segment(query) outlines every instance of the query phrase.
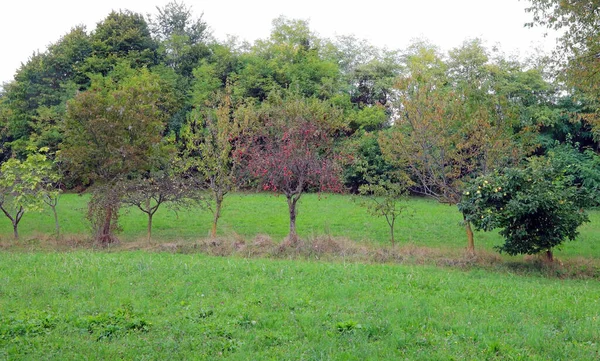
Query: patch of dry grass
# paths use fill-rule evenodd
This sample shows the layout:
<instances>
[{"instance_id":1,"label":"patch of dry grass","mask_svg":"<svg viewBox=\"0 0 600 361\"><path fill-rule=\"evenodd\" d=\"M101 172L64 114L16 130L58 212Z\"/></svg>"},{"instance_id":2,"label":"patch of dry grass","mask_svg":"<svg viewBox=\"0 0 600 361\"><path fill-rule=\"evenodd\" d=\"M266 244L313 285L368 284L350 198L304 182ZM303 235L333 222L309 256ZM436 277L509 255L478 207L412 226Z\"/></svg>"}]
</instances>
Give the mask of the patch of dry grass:
<instances>
[{"instance_id":1,"label":"patch of dry grass","mask_svg":"<svg viewBox=\"0 0 600 361\"><path fill-rule=\"evenodd\" d=\"M277 243L268 235L260 234L251 239L246 239L241 235L233 233L226 237L205 238L194 241L183 240L167 242L142 238L136 240L118 243L105 247L97 245L86 236L74 235L55 237L41 234L18 241L0 237L0 250L19 252L66 252L74 250L89 249L112 252L142 250L153 252L184 253L182 254L199 253L223 257L292 259L338 262L380 263L419 265L432 265L466 270L479 268L494 271L559 278L580 279L600 279L600 259L579 257L562 260L557 258L553 263L549 263L542 257L535 256L515 257L504 256L483 249L472 253L454 248L433 248L420 246L410 243L394 246L384 246L376 244L359 243L346 238L334 237L328 235L312 237L291 242L287 239Z\"/></svg>"}]
</instances>

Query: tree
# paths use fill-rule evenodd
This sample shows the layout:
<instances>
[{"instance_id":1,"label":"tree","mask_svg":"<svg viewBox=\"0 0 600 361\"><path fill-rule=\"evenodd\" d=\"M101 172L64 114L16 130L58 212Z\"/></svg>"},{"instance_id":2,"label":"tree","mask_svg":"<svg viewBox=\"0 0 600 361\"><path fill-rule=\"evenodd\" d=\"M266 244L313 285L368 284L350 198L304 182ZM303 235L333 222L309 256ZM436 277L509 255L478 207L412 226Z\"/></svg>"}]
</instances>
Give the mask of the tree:
<instances>
[{"instance_id":1,"label":"tree","mask_svg":"<svg viewBox=\"0 0 600 361\"><path fill-rule=\"evenodd\" d=\"M435 49L418 43L407 58L408 73L397 82L398 101L396 106L398 112L393 131L384 133L380 136L381 149L386 158L399 168L406 168L415 183L413 190L436 199L441 202L454 205L460 201L464 184L469 180L505 164L509 164L521 158L520 148L515 145L512 130L511 123L497 116L494 105L486 89L478 92L482 99L475 99L474 89L463 89L449 86L450 80L447 76L447 67ZM465 227L468 241L467 251L474 252L473 234L469 223L465 218Z\"/></svg>"},{"instance_id":2,"label":"tree","mask_svg":"<svg viewBox=\"0 0 600 361\"><path fill-rule=\"evenodd\" d=\"M206 107L192 113L187 124L182 130L182 136L185 146L185 168L197 174L201 188L209 190L211 196L207 206L213 212L213 222L211 230L211 237L216 238L217 226L225 196L236 188L234 159L232 154L234 141L240 133L240 126L234 115L230 93L217 95L216 109Z\"/></svg>"},{"instance_id":3,"label":"tree","mask_svg":"<svg viewBox=\"0 0 600 361\"><path fill-rule=\"evenodd\" d=\"M210 51L206 44L210 37L207 24L202 19L202 14L197 18L193 18L191 9L184 4L173 1L165 5L163 8L157 7L158 14L149 20L150 28L155 39L161 43L161 51L164 57L163 63L177 71L177 73L189 78L192 74L192 70L198 65L199 60L209 55Z\"/></svg>"},{"instance_id":4,"label":"tree","mask_svg":"<svg viewBox=\"0 0 600 361\"><path fill-rule=\"evenodd\" d=\"M553 258L552 249L561 244L567 239L574 240L578 234L577 229L582 223L589 221L581 206L577 188L574 184L571 176L566 175L564 169L558 169L551 158L532 158L525 168L509 168L499 172L477 178L465 188L459 208L467 220L478 229L489 231L500 227L500 233L505 239L505 244L496 248L501 252L506 252L511 255L545 253L547 260L551 262Z\"/></svg>"},{"instance_id":5,"label":"tree","mask_svg":"<svg viewBox=\"0 0 600 361\"><path fill-rule=\"evenodd\" d=\"M114 232L117 228L118 211L123 188L119 184L129 176L151 171L163 154L164 149L161 144L165 123L170 111L168 89L163 88L160 78L152 74L147 70L143 69L124 79L117 84L109 77L94 77L90 90L80 93L68 103L67 115L64 124L65 138L60 151L60 158L69 174L77 178L84 184L93 186L94 193L89 205L88 217L92 218L96 240L104 245L115 241Z\"/></svg>"},{"instance_id":6,"label":"tree","mask_svg":"<svg viewBox=\"0 0 600 361\"><path fill-rule=\"evenodd\" d=\"M153 216L163 204L176 208L189 205L188 200L193 198L193 189L187 181L182 177L161 171L148 173L143 177L136 177L123 183L123 190L122 203L134 206L147 215L147 238L149 242L152 237L152 228Z\"/></svg>"},{"instance_id":7,"label":"tree","mask_svg":"<svg viewBox=\"0 0 600 361\"><path fill-rule=\"evenodd\" d=\"M532 27L538 25L549 29L560 30L561 34L558 43L557 55L563 57L556 62L566 71L564 79L570 86L592 94L597 98L600 93L600 66L598 62L598 56L600 52L600 1L596 0L528 0L532 4L525 10L533 15L532 21L526 25Z\"/></svg>"},{"instance_id":8,"label":"tree","mask_svg":"<svg viewBox=\"0 0 600 361\"><path fill-rule=\"evenodd\" d=\"M15 241L19 238L18 230L18 226L24 214L29 211L42 211L45 197L52 198L57 196L58 191L49 189L45 187L46 182L57 182L57 175L52 169L52 165L43 154L31 154L23 161L12 158L3 163L0 169L0 209L4 214L12 223Z\"/></svg>"},{"instance_id":9,"label":"tree","mask_svg":"<svg viewBox=\"0 0 600 361\"><path fill-rule=\"evenodd\" d=\"M380 217L384 217L390 229L390 238L392 246L395 246L395 223L398 218L407 207L400 202L406 199L408 192L408 186L411 182L407 179L401 182L400 180L392 181L388 179L371 179L371 183L360 186L359 191L363 199L360 203L366 207L369 213L374 216Z\"/></svg>"},{"instance_id":10,"label":"tree","mask_svg":"<svg viewBox=\"0 0 600 361\"><path fill-rule=\"evenodd\" d=\"M141 68L156 65L158 61L158 43L152 39L148 24L141 14L126 10L117 12L113 11L102 21L97 24L95 31L91 34L92 55L86 59L85 63L82 67L88 73L100 74L106 76L112 71L115 65L121 61L127 61L132 68Z\"/></svg>"},{"instance_id":11,"label":"tree","mask_svg":"<svg viewBox=\"0 0 600 361\"><path fill-rule=\"evenodd\" d=\"M6 132L8 136L4 145L14 153L24 158L30 147L38 148L49 147L48 157L52 158L62 138L58 124L64 115L65 103L75 92L87 86L89 79L79 67L91 53L91 43L88 35L83 27L75 27L55 43L50 45L44 53L35 53L19 69L15 75L14 80L5 86L5 110Z\"/></svg>"},{"instance_id":12,"label":"tree","mask_svg":"<svg viewBox=\"0 0 600 361\"><path fill-rule=\"evenodd\" d=\"M288 19L284 17L280 17L273 20L273 26L270 37L265 40L258 40L248 53L244 54L239 61L243 64L238 72L237 91L244 97L251 97L259 101L265 100L272 91L291 90L308 97L317 97L321 99L327 99L335 95L339 88L340 73L337 64L325 58L321 41L315 34L310 31L308 22L304 20Z\"/></svg>"},{"instance_id":13,"label":"tree","mask_svg":"<svg viewBox=\"0 0 600 361\"><path fill-rule=\"evenodd\" d=\"M236 158L241 164L246 177L253 179L262 190L285 194L288 205L290 224L288 239L293 243L297 241L296 222L297 204L304 192L310 190L338 192L342 190L340 179L340 170L332 152L335 133L342 127L341 113L326 102L311 98L303 98L296 95L291 95L286 98L272 96L268 102L255 112L255 126L252 131L241 135L234 152Z\"/></svg>"}]
</instances>

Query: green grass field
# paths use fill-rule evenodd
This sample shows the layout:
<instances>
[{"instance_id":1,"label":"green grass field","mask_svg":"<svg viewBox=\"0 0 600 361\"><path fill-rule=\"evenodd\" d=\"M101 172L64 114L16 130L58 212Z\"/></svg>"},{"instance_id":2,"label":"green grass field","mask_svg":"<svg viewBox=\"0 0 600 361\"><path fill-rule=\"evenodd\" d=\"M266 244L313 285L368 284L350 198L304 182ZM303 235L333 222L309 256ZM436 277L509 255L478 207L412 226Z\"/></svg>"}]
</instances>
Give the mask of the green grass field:
<instances>
[{"instance_id":1,"label":"green grass field","mask_svg":"<svg viewBox=\"0 0 600 361\"><path fill-rule=\"evenodd\" d=\"M323 235L347 238L354 241L381 244L389 244L389 230L384 218L373 218L349 196L305 194L301 200L299 206L298 227L300 235L308 238ZM237 235L251 239L258 234L267 234L275 240L281 240L287 235L288 227L287 205L284 197L266 193L234 194L226 198L225 208L219 224L219 234L225 236ZM454 206L443 205L428 199L413 198L408 203L410 211L397 222L397 239L400 244L410 243L418 246L438 248L461 249L465 247L466 237L461 224L461 215ZM176 212L162 207L155 216L153 234L155 241L197 240L208 236L211 223L211 214L208 210L193 209ZM559 257L591 257L600 258L600 211L590 211L591 222L580 228L581 234L576 241L567 243L555 254ZM66 193L60 200L59 215L64 234L87 235L89 230L85 217L87 197ZM53 219L50 210L43 213L26 213L21 223L20 230L23 239L40 237L53 232ZM123 230L120 236L124 242L145 238L146 222L145 215L133 207L124 211L120 220ZM478 232L476 236L476 247L491 251L494 245L501 244L502 240L496 233ZM0 236L9 242L13 233L8 219L0 216Z\"/></svg>"},{"instance_id":2,"label":"green grass field","mask_svg":"<svg viewBox=\"0 0 600 361\"><path fill-rule=\"evenodd\" d=\"M600 344L600 284L596 281L562 280L492 273L480 270L462 271L423 266L374 265L209 257L198 254L147 253L142 251L117 253L79 251L60 253L0 252L0 359L21 360L166 360L401 360L598 360Z\"/></svg>"}]
</instances>

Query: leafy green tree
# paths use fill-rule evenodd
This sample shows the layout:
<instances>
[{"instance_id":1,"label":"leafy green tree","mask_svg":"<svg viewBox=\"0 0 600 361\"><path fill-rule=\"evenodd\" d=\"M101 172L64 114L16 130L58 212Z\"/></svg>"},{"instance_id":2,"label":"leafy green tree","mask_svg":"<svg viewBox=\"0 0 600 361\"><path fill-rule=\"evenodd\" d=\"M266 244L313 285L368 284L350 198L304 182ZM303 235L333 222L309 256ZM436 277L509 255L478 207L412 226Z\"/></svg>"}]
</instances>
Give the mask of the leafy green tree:
<instances>
[{"instance_id":1,"label":"leafy green tree","mask_svg":"<svg viewBox=\"0 0 600 361\"><path fill-rule=\"evenodd\" d=\"M129 176L150 171L164 155L161 145L166 120L170 114L170 101L169 90L164 88L160 78L147 70L143 69L135 72L133 76L121 80L117 85L111 77L94 77L90 90L80 93L68 103L67 116L64 122L65 139L61 146L60 159L65 165L67 172L76 177L85 184L93 185L95 190L89 205L89 216L93 222L96 240L104 245L116 240L112 232L118 228L116 223L122 192L120 183Z\"/></svg>"},{"instance_id":2,"label":"leafy green tree","mask_svg":"<svg viewBox=\"0 0 600 361\"><path fill-rule=\"evenodd\" d=\"M592 95L597 98L600 93L600 66L597 60L600 53L600 21L598 15L600 8L600 0L529 0L530 6L525 10L533 15L532 21L526 25L533 27L537 25L560 31L561 33L558 44L558 55L562 55L562 59L557 59L561 67L565 69L565 79L570 85Z\"/></svg>"},{"instance_id":3,"label":"leafy green tree","mask_svg":"<svg viewBox=\"0 0 600 361\"><path fill-rule=\"evenodd\" d=\"M172 1L161 8L157 7L158 14L149 20L150 28L155 39L161 44L160 51L164 57L163 62L165 65L175 69L177 73L187 78L191 78L193 69L197 66L200 60L210 55L210 50L207 44L211 37L208 26L202 19L202 14L197 18L193 17L192 10L183 3Z\"/></svg>"},{"instance_id":4,"label":"leafy green tree","mask_svg":"<svg viewBox=\"0 0 600 361\"><path fill-rule=\"evenodd\" d=\"M337 65L325 57L324 48L321 41L315 34L311 32L307 21L290 19L280 17L273 20L273 26L271 34L268 39L256 41L250 51L240 58L241 68L237 73L237 91L241 93L243 97L250 97L260 101L264 101L271 92L288 89L308 97L315 96L325 100L336 94L340 84L340 73Z\"/></svg>"},{"instance_id":5,"label":"leafy green tree","mask_svg":"<svg viewBox=\"0 0 600 361\"><path fill-rule=\"evenodd\" d=\"M85 88L89 81L80 66L91 53L91 43L88 35L83 27L76 27L56 42L50 45L44 53L35 53L20 68L16 73L13 81L5 85L5 101L3 105L7 111L5 115L6 133L7 137L5 146L18 155L23 157L28 153L27 149L31 147L36 148L49 147L49 157L52 157L62 139L59 129L58 124L64 115L66 101L78 90Z\"/></svg>"},{"instance_id":6,"label":"leafy green tree","mask_svg":"<svg viewBox=\"0 0 600 361\"><path fill-rule=\"evenodd\" d=\"M57 197L58 193L58 189L48 189L45 184L56 182L58 178L52 167L52 163L42 154L31 154L24 161L14 158L12 158L3 163L0 168L0 209L4 214L12 223L15 240L19 238L18 226L25 212L43 210L44 200Z\"/></svg>"},{"instance_id":7,"label":"leafy green tree","mask_svg":"<svg viewBox=\"0 0 600 361\"><path fill-rule=\"evenodd\" d=\"M142 15L128 10L118 12L113 11L101 22L97 26L91 36L92 55L87 58L83 68L87 73L108 75L120 60L126 60L132 68L149 67L158 64L158 43L152 38L148 24Z\"/></svg>"},{"instance_id":8,"label":"leafy green tree","mask_svg":"<svg viewBox=\"0 0 600 361\"><path fill-rule=\"evenodd\" d=\"M390 239L392 246L395 246L395 229L396 221L401 214L406 210L406 205L402 203L407 199L410 182L408 178L401 180L393 180L381 179L371 179L371 183L360 186L359 191L361 195L361 205L365 206L371 215L379 217L384 217L390 229Z\"/></svg>"},{"instance_id":9,"label":"leafy green tree","mask_svg":"<svg viewBox=\"0 0 600 361\"><path fill-rule=\"evenodd\" d=\"M210 194L207 204L213 215L213 222L211 230L211 237L216 237L217 227L225 196L236 188L235 167L233 155L234 146L233 142L239 135L241 131L238 120L235 116L230 94L226 93L216 96L216 108L206 107L192 113L187 123L182 130L181 135L184 142L185 168L199 178L198 184L200 188L208 190Z\"/></svg>"},{"instance_id":10,"label":"leafy green tree","mask_svg":"<svg viewBox=\"0 0 600 361\"><path fill-rule=\"evenodd\" d=\"M371 179L381 179L390 180L391 176L397 172L398 168L394 166L385 157L382 153L378 140L379 133L375 132L363 132L359 131L344 140L337 146L341 155L341 162L343 166L343 177L344 185L354 194L358 193L361 186L369 184Z\"/></svg>"},{"instance_id":11,"label":"leafy green tree","mask_svg":"<svg viewBox=\"0 0 600 361\"><path fill-rule=\"evenodd\" d=\"M465 189L459 207L466 220L470 222L478 229L489 231L500 227L500 233L505 239L505 243L497 248L502 252L506 252L511 255L545 253L547 260L551 262L553 258L552 249L561 244L567 239L574 240L578 234L577 229L581 224L588 221L588 217L582 209L579 200L577 187L573 184L573 178L565 173L563 169L557 169L552 159L532 158L524 169L512 168L477 178Z\"/></svg>"},{"instance_id":12,"label":"leafy green tree","mask_svg":"<svg viewBox=\"0 0 600 361\"><path fill-rule=\"evenodd\" d=\"M406 168L415 184L413 191L432 197L443 203L454 204L459 202L466 182L495 168L520 160L522 150L515 145L511 125L496 118L487 96L488 90L470 89L449 86L451 79L447 72L448 67L437 50L425 44L415 44L411 49L406 61L408 73L397 82L398 101L396 107L400 111L392 131L384 133L380 136L380 144L383 153L392 164L401 169ZM474 251L473 233L469 223L465 218L465 226L468 240L467 249L470 253ZM474 99L475 96L483 96L480 100Z\"/></svg>"}]
</instances>

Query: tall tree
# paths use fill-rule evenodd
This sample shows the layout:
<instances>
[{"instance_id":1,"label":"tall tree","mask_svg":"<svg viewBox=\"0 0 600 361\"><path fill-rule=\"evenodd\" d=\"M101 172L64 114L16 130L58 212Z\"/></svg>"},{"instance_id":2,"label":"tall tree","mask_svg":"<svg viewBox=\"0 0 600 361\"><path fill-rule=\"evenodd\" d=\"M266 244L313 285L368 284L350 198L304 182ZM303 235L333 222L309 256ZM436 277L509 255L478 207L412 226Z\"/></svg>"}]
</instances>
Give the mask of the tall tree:
<instances>
[{"instance_id":1,"label":"tall tree","mask_svg":"<svg viewBox=\"0 0 600 361\"><path fill-rule=\"evenodd\" d=\"M93 221L96 240L103 244L115 241L114 234L121 195L120 183L130 175L137 172L150 171L162 155L160 145L165 127L165 120L169 114L169 100L168 91L163 88L159 78L143 68L128 78L123 79L117 84L109 77L96 77L93 81L90 89L80 93L68 103L67 116L64 123L65 133L65 140L61 146L60 159L64 162L69 173L76 176L83 182L94 186L94 196L89 204L89 215Z\"/></svg>"},{"instance_id":2,"label":"tall tree","mask_svg":"<svg viewBox=\"0 0 600 361\"><path fill-rule=\"evenodd\" d=\"M75 27L55 43L51 44L44 53L35 53L19 69L15 75L14 80L5 86L5 101L3 105L7 109L6 118L7 141L5 146L21 156L26 154L29 147L37 148L50 147L48 156L52 157L62 138L57 126L64 113L66 101L77 91L86 87L89 80L81 68L85 60L91 53L91 44L90 39L84 27Z\"/></svg>"},{"instance_id":3,"label":"tall tree","mask_svg":"<svg viewBox=\"0 0 600 361\"><path fill-rule=\"evenodd\" d=\"M109 74L117 63L121 60L126 60L132 68L150 67L158 63L158 44L152 37L147 23L142 15L128 10L118 12L113 11L102 21L98 23L96 28L91 36L92 46L92 56L88 57L83 67L87 73L97 73L105 76Z\"/></svg>"},{"instance_id":4,"label":"tall tree","mask_svg":"<svg viewBox=\"0 0 600 361\"><path fill-rule=\"evenodd\" d=\"M540 26L560 31L557 52L554 54L558 56L555 63L560 71L558 75L568 86L581 101L595 105L589 112L581 114L582 118L593 126L600 135L600 64L598 60L600 56L600 1L596 0L529 0L530 6L525 10L533 15L533 19L527 26Z\"/></svg>"},{"instance_id":5,"label":"tall tree","mask_svg":"<svg viewBox=\"0 0 600 361\"><path fill-rule=\"evenodd\" d=\"M157 7L158 14L149 20L150 28L155 38L160 42L165 64L177 71L177 73L185 77L191 77L192 71L198 64L201 59L210 55L210 50L206 44L211 38L207 23L202 20L202 13L198 18L194 18L191 8L182 3L173 0L161 8Z\"/></svg>"},{"instance_id":6,"label":"tall tree","mask_svg":"<svg viewBox=\"0 0 600 361\"><path fill-rule=\"evenodd\" d=\"M384 134L380 138L381 147L384 154L399 167L408 169L416 185L415 190L444 203L457 204L460 200L465 182L480 174L484 174L501 165L519 158L518 148L513 141L512 127L496 118L493 107L488 106L487 91L480 92L481 99L477 100L477 89L464 89L448 86L447 66L436 50L419 44L407 58L407 65L410 72L398 81L397 88L399 100L396 107L399 113L394 125L394 131ZM465 224L468 242L467 251L474 252L473 233L467 218Z\"/></svg>"},{"instance_id":7,"label":"tall tree","mask_svg":"<svg viewBox=\"0 0 600 361\"><path fill-rule=\"evenodd\" d=\"M218 221L220 217L225 196L236 188L235 173L236 169L233 156L234 143L241 131L238 120L234 114L234 108L229 90L223 94L215 94L215 108L209 107L200 107L192 113L187 123L182 130L182 138L184 142L185 168L197 177L199 187L208 190L210 194L208 205L213 214L213 221L211 231L211 237L216 237Z\"/></svg>"},{"instance_id":8,"label":"tall tree","mask_svg":"<svg viewBox=\"0 0 600 361\"><path fill-rule=\"evenodd\" d=\"M276 90L289 89L308 97L314 96L324 99L330 98L338 91L340 74L337 64L324 56L324 48L320 39L310 30L308 22L303 20L288 19L284 17L280 17L273 20L273 27L269 38L256 41L250 52L241 57L242 67L238 72L238 91L246 97L252 97L259 101L265 100L271 91Z\"/></svg>"}]
</instances>

